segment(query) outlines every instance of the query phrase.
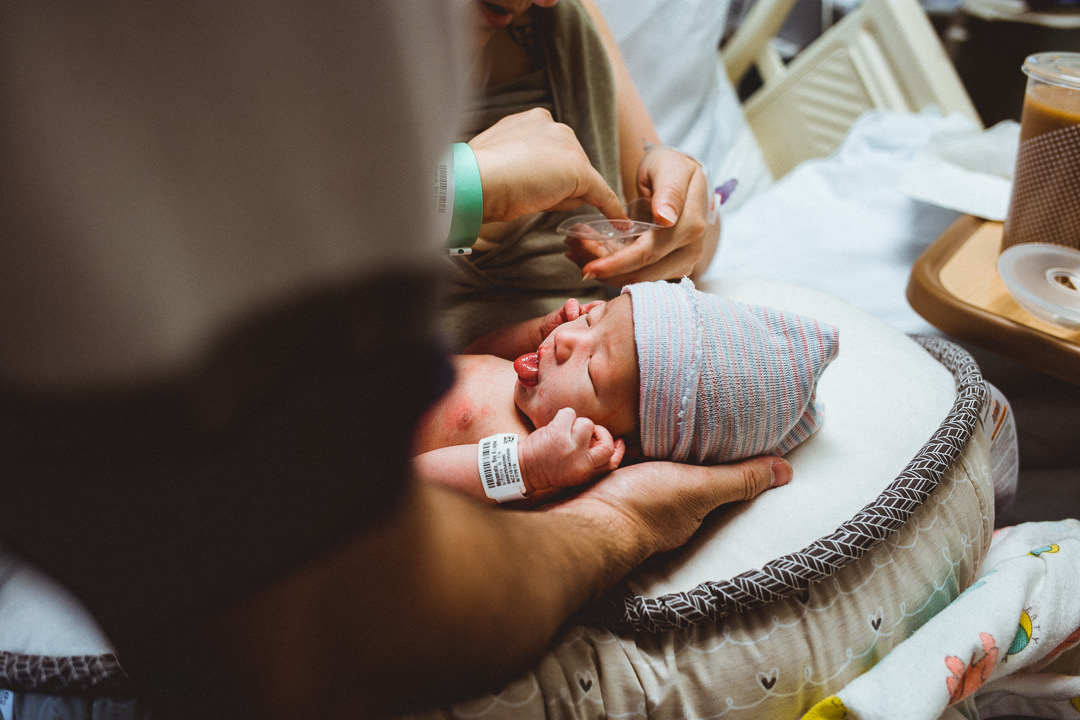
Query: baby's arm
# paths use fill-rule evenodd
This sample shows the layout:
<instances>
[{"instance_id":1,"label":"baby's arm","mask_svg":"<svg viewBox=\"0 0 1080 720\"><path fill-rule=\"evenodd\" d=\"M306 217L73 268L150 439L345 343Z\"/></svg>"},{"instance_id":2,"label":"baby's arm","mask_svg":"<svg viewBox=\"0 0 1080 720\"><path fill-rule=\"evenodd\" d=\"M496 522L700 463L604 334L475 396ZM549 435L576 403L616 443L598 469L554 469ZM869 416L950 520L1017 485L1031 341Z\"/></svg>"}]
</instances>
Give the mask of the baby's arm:
<instances>
[{"instance_id":1,"label":"baby's arm","mask_svg":"<svg viewBox=\"0 0 1080 720\"><path fill-rule=\"evenodd\" d=\"M614 439L606 429L585 418L579 418L573 409L565 408L558 412L551 423L531 433L518 443L518 460L527 494L531 497L549 490L579 485L617 468L626 452L623 439ZM477 461L478 444L465 444L436 449L413 457L414 469L420 479L445 486L486 502L494 503L484 492Z\"/></svg>"},{"instance_id":2,"label":"baby's arm","mask_svg":"<svg viewBox=\"0 0 1080 720\"><path fill-rule=\"evenodd\" d=\"M429 451L413 457L414 472L420 480L444 486L475 498L494 503L484 493L477 463L478 444L465 444L445 447Z\"/></svg>"},{"instance_id":3,"label":"baby's arm","mask_svg":"<svg viewBox=\"0 0 1080 720\"><path fill-rule=\"evenodd\" d=\"M555 328L564 323L572 321L589 312L592 308L602 305L605 301L595 301L582 306L575 298L569 298L561 308L545 316L524 321L497 329L477 339L465 348L464 354L486 354L513 360L524 354L536 351L540 344Z\"/></svg>"}]
</instances>

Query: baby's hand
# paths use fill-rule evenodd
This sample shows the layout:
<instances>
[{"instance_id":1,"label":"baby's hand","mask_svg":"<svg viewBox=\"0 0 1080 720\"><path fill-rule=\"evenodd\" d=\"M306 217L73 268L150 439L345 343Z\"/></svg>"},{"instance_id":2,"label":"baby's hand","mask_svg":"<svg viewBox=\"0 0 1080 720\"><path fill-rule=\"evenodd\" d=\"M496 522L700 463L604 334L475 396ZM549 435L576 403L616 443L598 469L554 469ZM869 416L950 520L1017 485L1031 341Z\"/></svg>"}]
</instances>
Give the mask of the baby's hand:
<instances>
[{"instance_id":1,"label":"baby's hand","mask_svg":"<svg viewBox=\"0 0 1080 720\"><path fill-rule=\"evenodd\" d=\"M540 319L540 340L544 339L560 325L577 319L594 308L604 304L602 300L594 301L582 306L576 298L569 298L561 308Z\"/></svg>"},{"instance_id":2,"label":"baby's hand","mask_svg":"<svg viewBox=\"0 0 1080 720\"><path fill-rule=\"evenodd\" d=\"M579 485L618 467L626 450L623 439L614 439L606 428L595 424L587 418L579 417L572 408L562 408L549 424L529 434L519 445L519 463L525 483L531 492Z\"/></svg>"}]
</instances>

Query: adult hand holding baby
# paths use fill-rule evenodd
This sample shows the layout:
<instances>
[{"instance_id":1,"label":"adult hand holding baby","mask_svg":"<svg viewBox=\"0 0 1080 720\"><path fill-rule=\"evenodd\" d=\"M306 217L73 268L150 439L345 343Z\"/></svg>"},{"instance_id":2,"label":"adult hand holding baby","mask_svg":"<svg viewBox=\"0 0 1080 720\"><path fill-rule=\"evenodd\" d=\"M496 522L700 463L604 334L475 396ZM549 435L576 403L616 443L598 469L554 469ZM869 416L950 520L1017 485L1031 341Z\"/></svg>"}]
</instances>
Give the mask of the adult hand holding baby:
<instances>
[{"instance_id":1,"label":"adult hand holding baby","mask_svg":"<svg viewBox=\"0 0 1080 720\"><path fill-rule=\"evenodd\" d=\"M783 457L759 456L731 464L707 466L694 466L664 461L650 461L619 468L579 493L555 506L552 510L589 518L609 530L612 545L634 550L636 565L654 554L675 549L687 542L709 513L724 504L750 500L771 488L784 485L792 480L792 466Z\"/></svg>"}]
</instances>

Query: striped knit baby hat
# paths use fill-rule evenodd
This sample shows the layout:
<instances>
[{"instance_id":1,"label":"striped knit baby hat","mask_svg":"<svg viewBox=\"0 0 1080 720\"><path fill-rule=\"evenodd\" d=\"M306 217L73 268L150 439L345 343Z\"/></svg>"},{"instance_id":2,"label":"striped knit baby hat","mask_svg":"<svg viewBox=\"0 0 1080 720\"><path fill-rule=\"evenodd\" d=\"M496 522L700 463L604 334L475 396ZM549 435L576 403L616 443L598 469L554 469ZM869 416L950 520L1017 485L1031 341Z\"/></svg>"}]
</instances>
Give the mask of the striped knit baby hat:
<instances>
[{"instance_id":1,"label":"striped knit baby hat","mask_svg":"<svg viewBox=\"0 0 1080 720\"><path fill-rule=\"evenodd\" d=\"M801 315L733 301L697 290L689 279L680 283L652 282L627 285L621 292L631 295L635 337L640 373L640 422L642 451L648 457L701 464L713 464L763 454L784 454L813 434L823 421L822 409L814 398L817 381L838 352L838 329Z\"/></svg>"}]
</instances>

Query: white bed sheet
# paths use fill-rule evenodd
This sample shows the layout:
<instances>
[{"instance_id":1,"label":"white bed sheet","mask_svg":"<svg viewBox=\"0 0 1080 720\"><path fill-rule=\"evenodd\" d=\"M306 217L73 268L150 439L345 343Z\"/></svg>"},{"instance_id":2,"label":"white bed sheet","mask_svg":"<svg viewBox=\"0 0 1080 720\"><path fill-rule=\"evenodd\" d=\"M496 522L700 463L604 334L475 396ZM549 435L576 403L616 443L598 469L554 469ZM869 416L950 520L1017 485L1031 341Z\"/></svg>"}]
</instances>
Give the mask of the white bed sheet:
<instances>
[{"instance_id":1,"label":"white bed sheet","mask_svg":"<svg viewBox=\"0 0 1080 720\"><path fill-rule=\"evenodd\" d=\"M99 655L113 652L113 648L84 605L66 588L6 545L0 543L0 651L27 655L56 656Z\"/></svg>"},{"instance_id":2,"label":"white bed sheet","mask_svg":"<svg viewBox=\"0 0 1080 720\"><path fill-rule=\"evenodd\" d=\"M789 282L831 294L908 333L934 333L934 328L910 308L905 295L911 268L918 256L960 215L957 211L911 198L900 186L906 169L933 137L958 132L978 132L969 121L959 116L942 117L933 109L916 114L871 111L860 118L837 153L826 159L805 162L765 191L723 217L720 246L705 278L746 275Z\"/></svg>"}]
</instances>

